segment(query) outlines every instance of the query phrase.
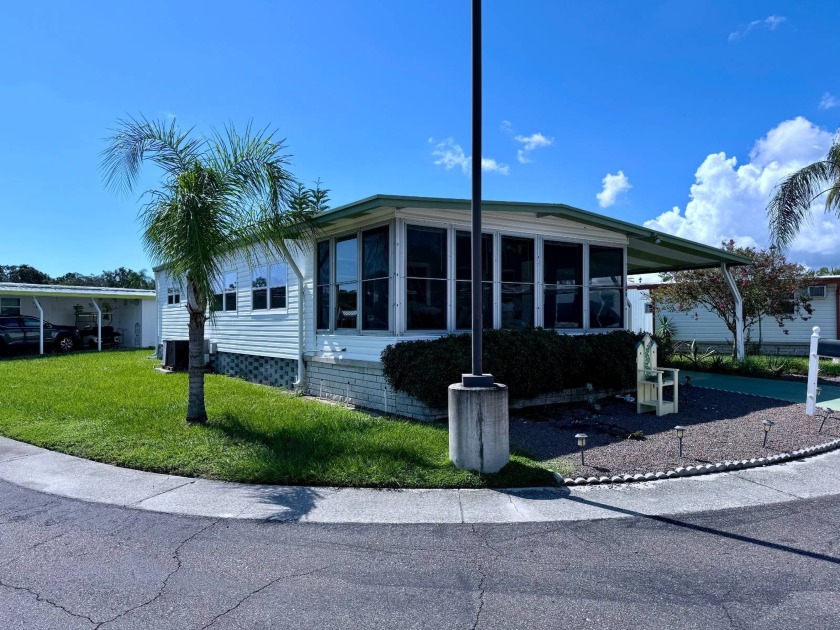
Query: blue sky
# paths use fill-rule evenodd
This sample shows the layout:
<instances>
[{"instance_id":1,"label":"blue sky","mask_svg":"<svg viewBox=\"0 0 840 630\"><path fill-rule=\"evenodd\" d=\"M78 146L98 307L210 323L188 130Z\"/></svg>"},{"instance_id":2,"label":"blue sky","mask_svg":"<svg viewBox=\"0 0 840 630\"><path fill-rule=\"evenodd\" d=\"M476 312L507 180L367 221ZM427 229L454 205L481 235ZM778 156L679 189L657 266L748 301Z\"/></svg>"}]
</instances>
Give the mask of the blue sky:
<instances>
[{"instance_id":1,"label":"blue sky","mask_svg":"<svg viewBox=\"0 0 840 630\"><path fill-rule=\"evenodd\" d=\"M202 130L225 123L271 125L287 140L295 175L306 183L321 177L336 206L376 193L469 197L470 95L469 4L468 0L268 2L205 2L83 3L5 3L0 11L0 113L3 129L0 139L0 264L31 264L51 274L150 266L139 242L136 197L120 198L103 189L98 166L107 131L121 115L142 113L152 118L175 115L180 124ZM765 246L764 204L779 176L823 154L840 123L840 79L834 70L840 2L586 2L485 0L485 161L484 198L562 202L715 244L725 236ZM840 228L821 218L792 250L792 257L814 264L835 262ZM151 169L142 184L156 185Z\"/></svg>"}]
</instances>

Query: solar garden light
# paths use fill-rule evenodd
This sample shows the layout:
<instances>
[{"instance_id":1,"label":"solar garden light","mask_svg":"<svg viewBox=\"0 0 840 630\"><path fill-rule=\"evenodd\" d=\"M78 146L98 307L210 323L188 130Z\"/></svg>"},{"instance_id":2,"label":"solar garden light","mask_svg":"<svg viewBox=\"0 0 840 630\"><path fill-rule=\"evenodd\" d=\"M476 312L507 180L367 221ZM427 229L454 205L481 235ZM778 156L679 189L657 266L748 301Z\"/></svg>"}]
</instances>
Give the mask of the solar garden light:
<instances>
[{"instance_id":1,"label":"solar garden light","mask_svg":"<svg viewBox=\"0 0 840 630\"><path fill-rule=\"evenodd\" d=\"M821 432L826 421L831 416L833 412L832 410L827 408L820 409L820 411L824 414L823 417L821 424L818 430L818 433L822 433Z\"/></svg>"},{"instance_id":2,"label":"solar garden light","mask_svg":"<svg viewBox=\"0 0 840 630\"><path fill-rule=\"evenodd\" d=\"M584 464L584 454L587 436L587 434L583 433L579 433L574 436L577 440L577 443L581 450L580 455L581 453L581 466L585 465Z\"/></svg>"},{"instance_id":3,"label":"solar garden light","mask_svg":"<svg viewBox=\"0 0 840 630\"><path fill-rule=\"evenodd\" d=\"M685 431L685 427L679 425L673 427L679 440L679 456L680 462L682 462L683 456L683 439Z\"/></svg>"},{"instance_id":4,"label":"solar garden light","mask_svg":"<svg viewBox=\"0 0 840 630\"><path fill-rule=\"evenodd\" d=\"M764 432L763 447L766 447L767 438L772 427L775 423L772 420L766 419L762 420L763 428Z\"/></svg>"}]
</instances>

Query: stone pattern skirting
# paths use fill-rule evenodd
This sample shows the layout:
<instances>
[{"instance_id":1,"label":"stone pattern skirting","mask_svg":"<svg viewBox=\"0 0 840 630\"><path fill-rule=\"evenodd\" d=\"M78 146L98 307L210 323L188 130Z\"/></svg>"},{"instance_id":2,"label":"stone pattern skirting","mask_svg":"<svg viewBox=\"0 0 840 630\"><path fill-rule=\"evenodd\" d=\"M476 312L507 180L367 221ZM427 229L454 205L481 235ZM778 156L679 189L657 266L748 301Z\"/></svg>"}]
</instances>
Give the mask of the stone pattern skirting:
<instances>
[{"instance_id":1,"label":"stone pattern skirting","mask_svg":"<svg viewBox=\"0 0 840 630\"><path fill-rule=\"evenodd\" d=\"M291 359L222 352L218 352L211 356L211 362L212 370L216 373L241 378L250 382L282 388L292 388L293 384L297 378L297 361Z\"/></svg>"},{"instance_id":2,"label":"stone pattern skirting","mask_svg":"<svg viewBox=\"0 0 840 630\"><path fill-rule=\"evenodd\" d=\"M307 360L307 393L312 396L396 415L425 420L431 420L447 417L447 410L433 409L411 396L394 390L387 384L380 364L369 361L354 361L350 360L338 361L314 358Z\"/></svg>"}]
</instances>

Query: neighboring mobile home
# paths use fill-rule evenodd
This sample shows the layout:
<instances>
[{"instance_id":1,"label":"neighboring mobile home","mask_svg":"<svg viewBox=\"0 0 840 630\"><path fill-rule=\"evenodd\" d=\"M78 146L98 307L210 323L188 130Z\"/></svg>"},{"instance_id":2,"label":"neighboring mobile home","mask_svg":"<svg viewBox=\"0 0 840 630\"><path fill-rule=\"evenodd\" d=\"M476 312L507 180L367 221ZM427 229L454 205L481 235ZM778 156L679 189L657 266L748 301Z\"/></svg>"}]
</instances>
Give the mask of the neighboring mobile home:
<instances>
[{"instance_id":1,"label":"neighboring mobile home","mask_svg":"<svg viewBox=\"0 0 840 630\"><path fill-rule=\"evenodd\" d=\"M813 327L819 325L821 337L825 339L840 339L840 319L837 314L840 309L839 276L820 276L807 289L811 299L812 314L806 318L797 316L780 327L774 317L763 317L761 323L755 323L744 332L750 344L756 344L761 340L761 353L769 354L807 355ZM686 312L675 312L657 309L655 319L666 316L672 321L675 329L675 340L689 342L695 340L704 349L710 347L723 352L732 351L732 335L718 316L702 307ZM629 294L632 300L637 300L642 304L649 303L649 291L657 285L635 285Z\"/></svg>"},{"instance_id":2,"label":"neighboring mobile home","mask_svg":"<svg viewBox=\"0 0 840 630\"><path fill-rule=\"evenodd\" d=\"M321 236L313 242L287 243L292 260L262 258L260 265L250 269L242 257L225 262L217 285L215 322L207 322L206 337L214 371L274 386L296 387L315 395L348 399L357 405L415 417L440 415L407 396L387 389L381 370L380 353L389 344L468 331L471 323L470 280L470 202L466 200L378 195L323 213L317 220ZM542 326L573 335L627 328L626 275L749 263L748 258L564 205L483 201L482 253L484 276L482 288L485 328ZM160 268L156 270L160 343L189 338L181 279L171 278Z\"/></svg>"}]
</instances>

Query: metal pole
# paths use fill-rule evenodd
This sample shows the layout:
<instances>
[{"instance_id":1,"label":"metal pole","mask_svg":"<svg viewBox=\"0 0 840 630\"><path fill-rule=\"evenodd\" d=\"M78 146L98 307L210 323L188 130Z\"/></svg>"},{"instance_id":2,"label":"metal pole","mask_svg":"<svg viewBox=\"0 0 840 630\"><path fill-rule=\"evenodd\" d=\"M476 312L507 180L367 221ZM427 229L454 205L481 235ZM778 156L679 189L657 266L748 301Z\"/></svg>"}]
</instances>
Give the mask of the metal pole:
<instances>
[{"instance_id":1,"label":"metal pole","mask_svg":"<svg viewBox=\"0 0 840 630\"><path fill-rule=\"evenodd\" d=\"M39 312L39 354L42 355L44 354L44 321L43 310L38 299L35 297L33 297L33 301L37 308Z\"/></svg>"},{"instance_id":2,"label":"metal pole","mask_svg":"<svg viewBox=\"0 0 840 630\"><path fill-rule=\"evenodd\" d=\"M482 171L481 167L482 145L482 54L481 0L472 0L472 207L472 232L471 236L472 262L472 374L479 377L483 375L482 354L482 329L483 319L482 315L481 220Z\"/></svg>"},{"instance_id":3,"label":"metal pole","mask_svg":"<svg viewBox=\"0 0 840 630\"><path fill-rule=\"evenodd\" d=\"M102 334L101 328L102 312L98 304L95 299L91 298L91 302L97 312L97 350L101 352Z\"/></svg>"}]
</instances>

